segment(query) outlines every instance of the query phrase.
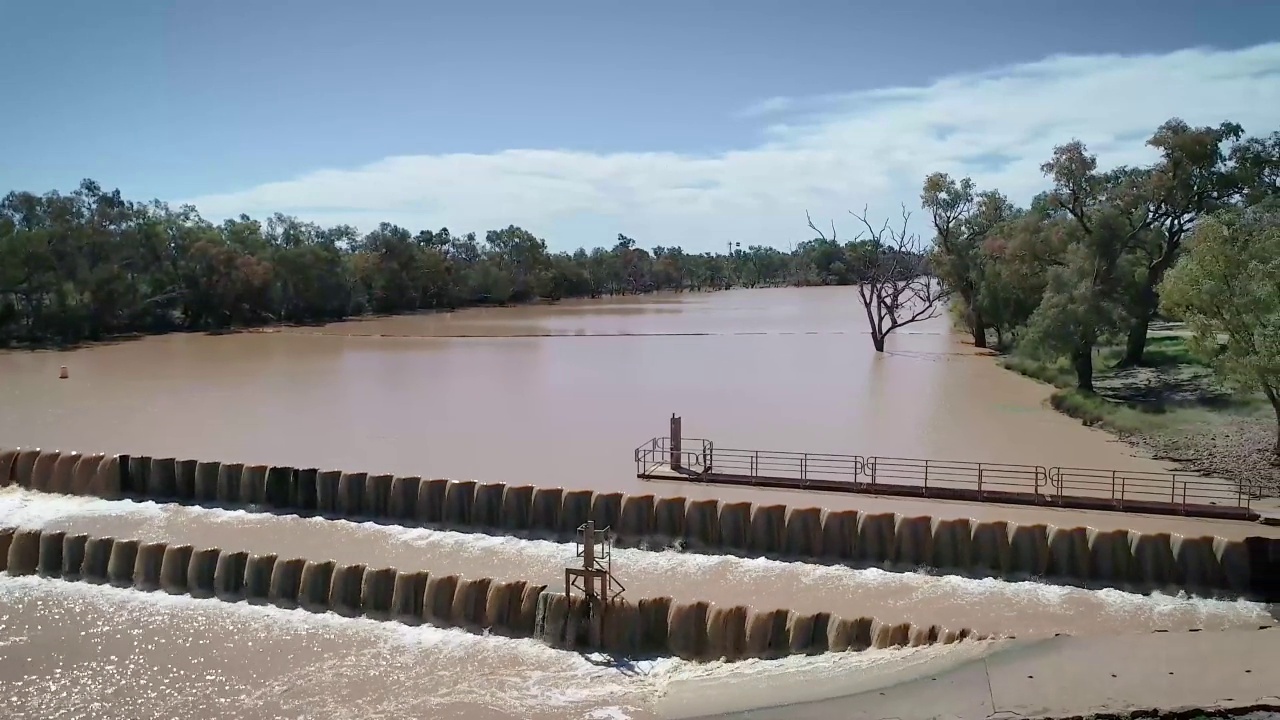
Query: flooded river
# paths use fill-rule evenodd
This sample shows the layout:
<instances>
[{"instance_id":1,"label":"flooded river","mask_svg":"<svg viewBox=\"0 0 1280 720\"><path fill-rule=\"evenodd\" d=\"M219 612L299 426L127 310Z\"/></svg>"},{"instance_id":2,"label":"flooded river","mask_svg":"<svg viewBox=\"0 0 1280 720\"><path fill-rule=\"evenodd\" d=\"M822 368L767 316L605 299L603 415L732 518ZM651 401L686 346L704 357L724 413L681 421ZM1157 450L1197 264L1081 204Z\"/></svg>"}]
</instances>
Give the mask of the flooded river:
<instances>
[{"instance_id":1,"label":"flooded river","mask_svg":"<svg viewBox=\"0 0 1280 720\"><path fill-rule=\"evenodd\" d=\"M853 287L729 291L363 320L325 326L223 336L169 335L62 353L0 353L0 438L4 444L352 469L415 475L637 491L633 449L665 432L671 413L683 415L686 436L707 438L727 447L1143 470L1162 470L1161 464L1132 457L1126 445L1043 408L1045 387L1009 372L955 341L945 317L912 326L891 337L887 354L873 353ZM70 379L58 380L60 365L68 366Z\"/></svg>"},{"instance_id":2,"label":"flooded river","mask_svg":"<svg viewBox=\"0 0 1280 720\"><path fill-rule=\"evenodd\" d=\"M1239 536L1241 527L1183 519L1097 515L1084 519L1067 511L831 496L650 484L636 480L632 449L664 431L670 413L683 415L685 433L731 447L1144 470L1165 469L1107 436L1044 408L1045 389L957 342L943 317L895 334L883 356L873 353L853 288L813 288L675 295L388 318L219 336L188 334L133 340L67 352L0 352L0 445L143 454L622 491L862 507L931 514ZM974 656L980 643L723 665L662 661L618 668L525 640L513 640L29 578L0 578L0 682L17 717L276 717L643 718L667 685L748 672L790 684L873 666L901 670ZM1273 621L1271 607L1240 601L1153 595L717 556L620 550L613 559L630 593L877 616L1032 636L1239 628ZM38 495L11 488L0 492L0 524L51 528L442 572L557 583L574 546L550 542L197 508Z\"/></svg>"}]
</instances>

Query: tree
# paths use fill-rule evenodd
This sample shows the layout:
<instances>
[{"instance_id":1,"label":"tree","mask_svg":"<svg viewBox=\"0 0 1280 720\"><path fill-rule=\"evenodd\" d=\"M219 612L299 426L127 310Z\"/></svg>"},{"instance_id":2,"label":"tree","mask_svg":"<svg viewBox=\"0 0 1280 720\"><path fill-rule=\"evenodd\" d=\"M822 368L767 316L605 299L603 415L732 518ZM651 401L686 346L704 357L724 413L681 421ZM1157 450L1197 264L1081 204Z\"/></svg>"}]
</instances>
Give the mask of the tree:
<instances>
[{"instance_id":1,"label":"tree","mask_svg":"<svg viewBox=\"0 0 1280 720\"><path fill-rule=\"evenodd\" d=\"M1275 412L1278 433L1272 462L1280 465L1280 212L1268 209L1236 210L1202 222L1193 232L1188 253L1167 274L1160 288L1164 310L1187 321L1193 333L1193 348L1214 359L1215 370L1226 381L1238 387L1261 390ZM1219 337L1226 335L1226 346L1219 346Z\"/></svg>"},{"instance_id":2,"label":"tree","mask_svg":"<svg viewBox=\"0 0 1280 720\"><path fill-rule=\"evenodd\" d=\"M1055 184L1044 200L1049 211L1048 222L1063 251L1054 258L1048 272L1044 298L1028 322L1027 338L1033 349L1069 356L1076 373L1078 389L1093 392L1093 351L1100 341L1117 331L1123 321L1123 277L1136 274L1122 267L1134 242L1151 227L1152 220L1145 183L1147 174L1130 168L1120 168L1107 173L1097 173L1097 161L1078 140L1055 148L1053 158L1042 166L1042 170Z\"/></svg>"},{"instance_id":3,"label":"tree","mask_svg":"<svg viewBox=\"0 0 1280 720\"><path fill-rule=\"evenodd\" d=\"M1244 132L1235 123L1224 123L1217 127L1193 128L1177 117L1162 124L1146 144L1161 151L1161 157L1146 178L1151 207L1150 219L1154 232L1144 233L1133 246L1143 265L1128 311L1131 316L1125 352L1118 364L1121 368L1141 364L1146 345L1148 329L1159 306L1157 287L1166 272L1174 265L1181 250L1183 239L1201 216L1219 210L1238 193L1236 179L1227 164L1227 143L1238 140Z\"/></svg>"},{"instance_id":4,"label":"tree","mask_svg":"<svg viewBox=\"0 0 1280 720\"><path fill-rule=\"evenodd\" d=\"M878 229L869 222L865 208L861 215L850 212L866 229L853 242L847 257L859 279L858 295L865 312L876 352L884 352L886 338L897 329L936 317L946 298L945 288L931 274L918 237L908 232L910 213L903 206L901 229L891 227L887 219ZM829 239L806 212L809 227L825 242L837 243L834 221Z\"/></svg>"},{"instance_id":5,"label":"tree","mask_svg":"<svg viewBox=\"0 0 1280 720\"><path fill-rule=\"evenodd\" d=\"M930 214L935 233L932 265L940 280L958 295L966 326L971 331L975 347L986 348L988 321L984 314L979 292L983 285L986 257L983 248L987 235L1012 214L1013 208L1005 197L996 192L976 193L973 181L966 177L958 182L945 173L933 173L925 179L921 199L922 207Z\"/></svg>"}]
</instances>

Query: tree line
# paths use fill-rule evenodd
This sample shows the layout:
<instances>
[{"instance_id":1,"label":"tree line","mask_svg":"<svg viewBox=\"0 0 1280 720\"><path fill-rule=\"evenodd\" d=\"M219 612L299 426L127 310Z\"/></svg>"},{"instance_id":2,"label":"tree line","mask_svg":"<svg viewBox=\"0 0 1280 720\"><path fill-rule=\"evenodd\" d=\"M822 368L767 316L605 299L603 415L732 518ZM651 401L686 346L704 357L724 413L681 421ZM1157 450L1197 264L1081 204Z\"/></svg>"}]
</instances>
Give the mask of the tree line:
<instances>
[{"instance_id":1,"label":"tree line","mask_svg":"<svg viewBox=\"0 0 1280 720\"><path fill-rule=\"evenodd\" d=\"M645 250L622 234L612 246L565 253L550 252L545 241L517 225L478 234L455 234L446 228L416 232L388 222L363 235L350 225L322 226L278 213L261 222L244 215L218 224L207 221L191 206L173 208L161 201L135 202L88 179L71 193L10 192L0 202L0 345L67 344L124 334L219 329L275 323L320 323L367 313L394 313L581 297L787 285L857 284L869 243L814 239L785 252L771 247L731 245L722 253L687 253L679 247L659 246Z\"/></svg>"},{"instance_id":2,"label":"tree line","mask_svg":"<svg viewBox=\"0 0 1280 720\"><path fill-rule=\"evenodd\" d=\"M1025 207L1018 207L996 190L979 190L972 181L935 172L924 181L921 202L933 225L932 268L952 295L952 308L980 348L990 343L1049 359L1070 359L1079 392L1093 393L1096 350L1106 344L1123 347L1119 367L1143 365L1151 325L1161 313L1188 322L1199 350L1212 359L1223 380L1268 397L1280 422L1280 132L1249 138L1237 123L1195 128L1176 118L1163 123L1146 142L1159 153L1151 165L1102 169L1083 143L1075 141L1057 147L1041 168L1052 186ZM1280 460L1280 434L1275 453Z\"/></svg>"}]
</instances>

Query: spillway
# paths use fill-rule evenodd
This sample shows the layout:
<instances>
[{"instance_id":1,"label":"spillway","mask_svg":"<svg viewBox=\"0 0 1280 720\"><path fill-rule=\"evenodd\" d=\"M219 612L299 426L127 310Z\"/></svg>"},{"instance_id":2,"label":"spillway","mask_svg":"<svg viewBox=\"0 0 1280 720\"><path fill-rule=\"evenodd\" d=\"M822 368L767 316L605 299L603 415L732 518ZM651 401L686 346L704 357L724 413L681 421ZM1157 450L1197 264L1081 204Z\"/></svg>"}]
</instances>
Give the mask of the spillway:
<instances>
[{"instance_id":1,"label":"spillway","mask_svg":"<svg viewBox=\"0 0 1280 720\"><path fill-rule=\"evenodd\" d=\"M789 608L798 612L832 612L846 617L873 616L885 621L965 627L989 634L1037 635L1142 632L1196 628L1217 629L1273 623L1267 605L1239 600L1217 600L1168 595L1143 595L1108 589L1092 590L1030 582L1009 583L989 578L946 576L726 556L624 549L614 551L614 569L632 597L670 596L683 601L707 601L723 607ZM47 529L135 538L145 543L158 541L280 557L314 557L318 548L339 564L362 564L375 557L379 565L430 571L431 575L475 577L477 568L499 581L522 580L562 586L564 566L572 562L574 550L570 544L362 523L144 503L49 496L9 489L0 493L0 510L16 524L37 523Z\"/></svg>"}]
</instances>

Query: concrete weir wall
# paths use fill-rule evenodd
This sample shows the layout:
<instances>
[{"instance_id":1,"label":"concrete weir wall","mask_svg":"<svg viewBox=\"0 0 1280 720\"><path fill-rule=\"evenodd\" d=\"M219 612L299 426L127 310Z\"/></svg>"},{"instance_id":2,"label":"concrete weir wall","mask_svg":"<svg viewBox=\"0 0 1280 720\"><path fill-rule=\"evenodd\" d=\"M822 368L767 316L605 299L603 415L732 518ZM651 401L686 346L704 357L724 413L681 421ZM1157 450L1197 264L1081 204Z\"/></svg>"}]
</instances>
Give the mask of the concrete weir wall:
<instances>
[{"instance_id":1,"label":"concrete weir wall","mask_svg":"<svg viewBox=\"0 0 1280 720\"><path fill-rule=\"evenodd\" d=\"M846 619L826 613L802 614L784 610L759 611L743 606L724 608L703 602L678 603L667 597L607 603L601 624L592 623L592 610L585 598L549 591L545 585L445 576L383 568L226 551L34 529L0 528L0 570L14 576L34 575L234 602L243 601L414 624L427 623L515 637L535 637L555 647L571 650L601 650L624 657L671 655L693 660L732 660L956 642L983 638L966 629L882 623L870 617Z\"/></svg>"},{"instance_id":2,"label":"concrete weir wall","mask_svg":"<svg viewBox=\"0 0 1280 720\"><path fill-rule=\"evenodd\" d=\"M1239 540L1200 536L993 522L731 502L487 483L144 457L65 454L38 450L0 450L0 484L11 483L38 490L189 503L246 505L268 511L441 526L474 532L529 533L569 541L588 518L611 529L621 546L664 547L827 562L885 564L1000 577L1026 577L1127 588L1178 588L1280 601L1280 540L1258 536Z\"/></svg>"}]
</instances>

